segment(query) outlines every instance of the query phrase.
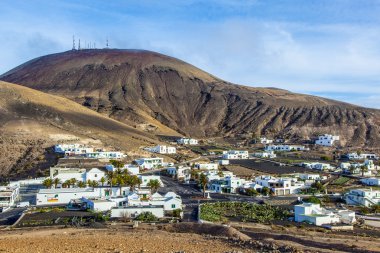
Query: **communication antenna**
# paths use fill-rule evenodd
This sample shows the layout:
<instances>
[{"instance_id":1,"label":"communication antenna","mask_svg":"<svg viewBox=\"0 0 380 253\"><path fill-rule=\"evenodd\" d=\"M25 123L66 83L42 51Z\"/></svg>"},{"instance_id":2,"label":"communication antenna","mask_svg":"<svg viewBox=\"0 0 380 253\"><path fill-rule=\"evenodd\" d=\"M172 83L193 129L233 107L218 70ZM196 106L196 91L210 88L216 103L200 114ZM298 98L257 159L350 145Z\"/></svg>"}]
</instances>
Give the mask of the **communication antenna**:
<instances>
[{"instance_id":1,"label":"communication antenna","mask_svg":"<svg viewBox=\"0 0 380 253\"><path fill-rule=\"evenodd\" d=\"M80 40L79 38L78 46L78 50L81 50L80 44Z\"/></svg>"},{"instance_id":2,"label":"communication antenna","mask_svg":"<svg viewBox=\"0 0 380 253\"><path fill-rule=\"evenodd\" d=\"M109 46L108 37L106 40L106 47L108 50Z\"/></svg>"},{"instance_id":3,"label":"communication antenna","mask_svg":"<svg viewBox=\"0 0 380 253\"><path fill-rule=\"evenodd\" d=\"M73 42L72 40L73 44L72 50L76 50L75 43L75 37L73 34Z\"/></svg>"}]
</instances>

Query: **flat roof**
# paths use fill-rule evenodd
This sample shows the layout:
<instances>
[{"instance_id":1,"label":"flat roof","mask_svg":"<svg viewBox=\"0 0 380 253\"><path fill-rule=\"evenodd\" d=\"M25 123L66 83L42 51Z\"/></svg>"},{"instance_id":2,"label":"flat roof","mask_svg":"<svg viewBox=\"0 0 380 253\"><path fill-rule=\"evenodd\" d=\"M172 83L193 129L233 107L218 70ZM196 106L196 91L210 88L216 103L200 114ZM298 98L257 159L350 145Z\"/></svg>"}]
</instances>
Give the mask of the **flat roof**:
<instances>
[{"instance_id":1,"label":"flat roof","mask_svg":"<svg viewBox=\"0 0 380 253\"><path fill-rule=\"evenodd\" d=\"M54 189L54 188L52 189L40 189L38 193L41 194L45 194L62 193L68 193L85 192L92 192L94 191L93 188L60 188Z\"/></svg>"}]
</instances>

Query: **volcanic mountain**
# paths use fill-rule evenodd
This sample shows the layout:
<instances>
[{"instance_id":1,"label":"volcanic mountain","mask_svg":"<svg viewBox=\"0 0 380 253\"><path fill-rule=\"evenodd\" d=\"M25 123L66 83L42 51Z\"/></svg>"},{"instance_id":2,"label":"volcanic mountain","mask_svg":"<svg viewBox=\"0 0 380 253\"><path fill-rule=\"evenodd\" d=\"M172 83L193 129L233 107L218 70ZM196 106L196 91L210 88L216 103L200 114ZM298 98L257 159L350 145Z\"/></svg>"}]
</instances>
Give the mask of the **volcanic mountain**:
<instances>
[{"instance_id":1,"label":"volcanic mountain","mask_svg":"<svg viewBox=\"0 0 380 253\"><path fill-rule=\"evenodd\" d=\"M106 115L119 121L136 127L147 124L154 127L157 133L167 132L172 129L182 134L197 137L222 136L233 136L237 134L250 134L272 136L281 136L289 138L309 138L322 133L333 133L341 136L342 144L357 146L377 147L380 139L380 110L364 108L345 103L313 96L297 94L274 88L257 88L237 85L224 81L180 60L154 52L138 50L94 49L92 50L75 50L36 58L2 75L0 79L68 98L95 111Z\"/></svg>"},{"instance_id":2,"label":"volcanic mountain","mask_svg":"<svg viewBox=\"0 0 380 253\"><path fill-rule=\"evenodd\" d=\"M55 144L59 141L69 140L76 141L84 139L93 142L98 146L112 147L117 149L121 148L126 151L137 148L142 145L150 145L158 142L154 135L144 132L142 132L134 128L93 111L74 102L65 98L48 94L32 89L18 85L0 81L0 178L5 175L16 174L19 169L29 169L28 173L35 167L32 163L42 161L47 151L43 149Z\"/></svg>"}]
</instances>

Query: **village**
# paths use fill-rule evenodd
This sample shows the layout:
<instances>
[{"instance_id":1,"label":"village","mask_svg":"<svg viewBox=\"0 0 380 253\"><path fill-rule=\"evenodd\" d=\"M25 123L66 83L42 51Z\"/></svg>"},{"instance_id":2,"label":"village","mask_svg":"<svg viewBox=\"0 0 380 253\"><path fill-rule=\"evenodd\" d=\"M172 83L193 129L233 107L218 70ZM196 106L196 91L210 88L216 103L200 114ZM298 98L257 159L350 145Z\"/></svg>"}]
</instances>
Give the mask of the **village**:
<instances>
[{"instance_id":1,"label":"village","mask_svg":"<svg viewBox=\"0 0 380 253\"><path fill-rule=\"evenodd\" d=\"M257 138L248 144L240 142L219 144L185 137L163 141L163 144L152 147L141 147L144 156L131 158L122 151L115 151L93 145L78 143L60 143L51 148L58 158L57 164L51 166L45 177L23 179L7 182L0 188L0 226L18 228L59 225L72 225L79 226L93 222L132 222L133 226L143 223L164 223L191 222L209 224L247 224L284 222L290 226L312 226L332 231L350 231L354 234L356 229L369 228L371 232L380 230L380 193L379 160L378 154L358 151L352 152L338 152L339 136L325 134L306 144L289 143L283 139Z\"/></svg>"}]
</instances>

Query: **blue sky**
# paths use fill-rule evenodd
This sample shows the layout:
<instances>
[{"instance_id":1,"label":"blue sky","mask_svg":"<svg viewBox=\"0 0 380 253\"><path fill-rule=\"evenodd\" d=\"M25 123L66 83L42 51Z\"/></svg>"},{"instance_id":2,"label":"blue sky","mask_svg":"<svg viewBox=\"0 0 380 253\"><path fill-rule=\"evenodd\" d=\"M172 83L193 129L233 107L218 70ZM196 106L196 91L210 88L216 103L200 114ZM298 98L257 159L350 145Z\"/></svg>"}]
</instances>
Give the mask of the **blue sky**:
<instances>
[{"instance_id":1,"label":"blue sky","mask_svg":"<svg viewBox=\"0 0 380 253\"><path fill-rule=\"evenodd\" d=\"M127 1L115 0L111 1L85 0L81 1L67 0L1 0L0 5L1 16L0 21L0 74L34 57L71 49L72 34L81 39L82 46L90 41L100 47L104 47L107 36L111 47L145 49L159 52L182 59L214 75L231 82L252 86L284 88L295 92L319 95L369 107L380 108L380 14L380 0L211 0L207 1L191 0L167 0L163 1L151 0Z\"/></svg>"}]
</instances>

